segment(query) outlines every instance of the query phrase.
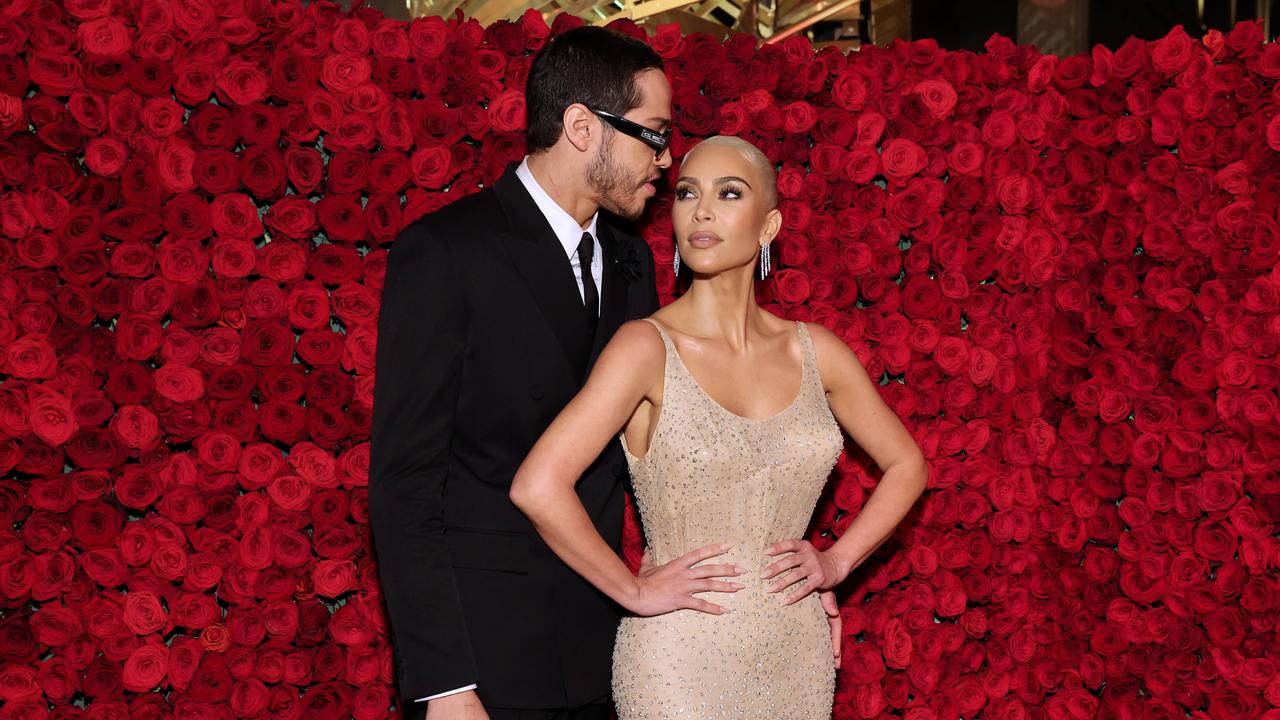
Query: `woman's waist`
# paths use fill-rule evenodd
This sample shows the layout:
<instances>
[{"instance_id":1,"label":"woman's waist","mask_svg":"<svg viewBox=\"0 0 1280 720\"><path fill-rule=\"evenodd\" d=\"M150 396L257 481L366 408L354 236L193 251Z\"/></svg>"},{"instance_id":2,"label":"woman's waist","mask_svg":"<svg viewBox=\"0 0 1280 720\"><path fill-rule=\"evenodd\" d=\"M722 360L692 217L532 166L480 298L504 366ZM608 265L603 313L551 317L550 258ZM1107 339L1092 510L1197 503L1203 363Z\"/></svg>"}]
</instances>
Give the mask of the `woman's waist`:
<instances>
[{"instance_id":1,"label":"woman's waist","mask_svg":"<svg viewBox=\"0 0 1280 720\"><path fill-rule=\"evenodd\" d=\"M633 621L686 624L691 623L700 624L711 623L719 626L738 628L743 621L755 624L751 627L769 628L768 623L776 623L776 628L782 631L794 631L797 627L825 621L826 616L817 593L811 593L793 603L783 603L791 595L787 589L777 592L768 592L772 583L772 579L743 582L744 587L734 592L697 592L694 596L730 611L723 614L710 613L699 610L683 609L660 615L647 617L626 617L623 622Z\"/></svg>"},{"instance_id":2,"label":"woman's waist","mask_svg":"<svg viewBox=\"0 0 1280 720\"><path fill-rule=\"evenodd\" d=\"M690 553L712 545L721 544L732 545L729 549L722 553L698 562L693 566L719 565L728 564L742 567L749 573L757 573L786 554L770 555L768 550L776 543L797 537L799 534L787 535L774 533L767 536L759 536L746 539L729 537L722 539L713 538L689 540L680 543L664 542L652 542L650 546L652 562L656 565L666 564Z\"/></svg>"}]
</instances>

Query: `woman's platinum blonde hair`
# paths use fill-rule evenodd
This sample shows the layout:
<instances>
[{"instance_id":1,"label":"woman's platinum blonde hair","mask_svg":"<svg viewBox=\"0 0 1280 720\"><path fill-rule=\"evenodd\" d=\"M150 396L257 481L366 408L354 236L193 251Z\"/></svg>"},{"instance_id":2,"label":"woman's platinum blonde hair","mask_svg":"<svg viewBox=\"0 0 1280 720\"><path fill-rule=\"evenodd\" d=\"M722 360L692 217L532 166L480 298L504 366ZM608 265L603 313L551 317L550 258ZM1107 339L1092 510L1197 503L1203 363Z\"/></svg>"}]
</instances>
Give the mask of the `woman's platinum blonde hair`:
<instances>
[{"instance_id":1,"label":"woman's platinum blonde hair","mask_svg":"<svg viewBox=\"0 0 1280 720\"><path fill-rule=\"evenodd\" d=\"M697 144L685 154L683 162L687 162L690 157L700 148L707 146L718 146L731 148L737 150L754 167L761 182L760 192L763 198L767 211L777 207L776 168L760 149L751 143L741 138L734 136L717 135L703 140Z\"/></svg>"}]
</instances>

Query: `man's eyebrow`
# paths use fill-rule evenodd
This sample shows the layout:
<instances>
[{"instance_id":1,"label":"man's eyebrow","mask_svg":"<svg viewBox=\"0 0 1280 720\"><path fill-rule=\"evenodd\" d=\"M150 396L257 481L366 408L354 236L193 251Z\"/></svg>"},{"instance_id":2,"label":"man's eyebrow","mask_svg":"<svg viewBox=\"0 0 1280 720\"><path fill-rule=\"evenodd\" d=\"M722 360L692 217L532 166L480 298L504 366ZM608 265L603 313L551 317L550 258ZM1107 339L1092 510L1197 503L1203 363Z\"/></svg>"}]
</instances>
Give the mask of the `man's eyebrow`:
<instances>
[{"instance_id":1,"label":"man's eyebrow","mask_svg":"<svg viewBox=\"0 0 1280 720\"><path fill-rule=\"evenodd\" d=\"M715 179L714 184L720 184L733 181L739 182L751 189L751 185L744 179L736 176L723 176ZM686 182L692 184L699 184L699 181L695 178L687 176L682 176L676 180L679 182Z\"/></svg>"},{"instance_id":2,"label":"man's eyebrow","mask_svg":"<svg viewBox=\"0 0 1280 720\"><path fill-rule=\"evenodd\" d=\"M647 119L650 121L656 122L665 127L671 123L671 119L667 117L657 116L653 116Z\"/></svg>"}]
</instances>

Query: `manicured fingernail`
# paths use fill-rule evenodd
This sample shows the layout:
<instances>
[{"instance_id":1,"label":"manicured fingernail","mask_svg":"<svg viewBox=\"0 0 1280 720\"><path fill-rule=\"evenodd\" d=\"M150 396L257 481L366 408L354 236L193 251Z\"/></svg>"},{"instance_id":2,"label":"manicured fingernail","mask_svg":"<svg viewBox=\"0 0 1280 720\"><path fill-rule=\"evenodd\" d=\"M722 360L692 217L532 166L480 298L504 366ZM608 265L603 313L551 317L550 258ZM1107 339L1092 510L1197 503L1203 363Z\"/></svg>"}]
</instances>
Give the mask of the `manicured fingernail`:
<instances>
[{"instance_id":1,"label":"manicured fingernail","mask_svg":"<svg viewBox=\"0 0 1280 720\"><path fill-rule=\"evenodd\" d=\"M744 574L748 572L748 570L747 569L740 566L735 565L735 569L738 575L739 574Z\"/></svg>"},{"instance_id":2,"label":"manicured fingernail","mask_svg":"<svg viewBox=\"0 0 1280 720\"><path fill-rule=\"evenodd\" d=\"M740 583L731 583L731 586L736 590L742 589L746 586Z\"/></svg>"}]
</instances>

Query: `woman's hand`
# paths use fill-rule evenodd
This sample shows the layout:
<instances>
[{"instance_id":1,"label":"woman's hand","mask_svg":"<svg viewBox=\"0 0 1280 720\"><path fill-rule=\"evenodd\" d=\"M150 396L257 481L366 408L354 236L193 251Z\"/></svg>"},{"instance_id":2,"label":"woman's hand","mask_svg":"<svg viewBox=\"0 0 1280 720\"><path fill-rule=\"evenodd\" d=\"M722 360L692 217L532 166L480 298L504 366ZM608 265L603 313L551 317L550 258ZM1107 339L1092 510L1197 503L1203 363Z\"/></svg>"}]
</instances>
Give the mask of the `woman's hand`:
<instances>
[{"instance_id":1,"label":"woman's hand","mask_svg":"<svg viewBox=\"0 0 1280 720\"><path fill-rule=\"evenodd\" d=\"M711 578L739 576L747 570L729 563L692 567L700 562L725 553L731 548L731 544L715 544L696 549L678 557L663 565L654 567L649 562L649 555L646 551L637 577L633 599L626 604L627 609L641 616L656 616L680 609L692 609L716 615L724 614L730 610L692 595L701 592L735 592L745 586L739 583L720 581Z\"/></svg>"},{"instance_id":2,"label":"woman's hand","mask_svg":"<svg viewBox=\"0 0 1280 720\"><path fill-rule=\"evenodd\" d=\"M795 590L783 600L783 604L788 605L798 601L813 592L832 588L844 579L853 570L832 553L819 551L807 540L785 540L769 546L766 551L771 556L788 554L766 566L761 573L762 579L774 578L790 570L795 570L787 577L778 579L768 587L766 591L774 593L795 585Z\"/></svg>"}]
</instances>

